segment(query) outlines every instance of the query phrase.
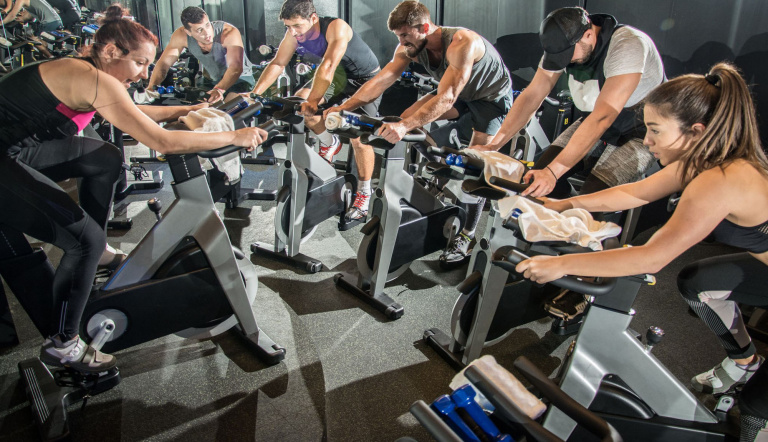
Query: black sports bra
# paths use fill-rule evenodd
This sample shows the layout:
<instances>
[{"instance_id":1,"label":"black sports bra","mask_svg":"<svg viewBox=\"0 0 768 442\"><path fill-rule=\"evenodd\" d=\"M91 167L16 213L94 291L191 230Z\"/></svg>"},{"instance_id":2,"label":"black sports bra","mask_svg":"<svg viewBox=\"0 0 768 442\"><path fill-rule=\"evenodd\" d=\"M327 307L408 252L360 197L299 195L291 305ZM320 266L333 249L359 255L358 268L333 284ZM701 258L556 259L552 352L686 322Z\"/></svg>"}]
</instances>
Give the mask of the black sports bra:
<instances>
[{"instance_id":1,"label":"black sports bra","mask_svg":"<svg viewBox=\"0 0 768 442\"><path fill-rule=\"evenodd\" d=\"M712 231L712 238L721 243L741 248L753 253L763 253L768 251L768 221L753 227L745 227L737 225L725 219Z\"/></svg>"},{"instance_id":2,"label":"black sports bra","mask_svg":"<svg viewBox=\"0 0 768 442\"><path fill-rule=\"evenodd\" d=\"M49 61L44 61L29 64L3 77L0 81L0 150L7 148L31 136L39 142L74 135L90 122L95 112L74 110L61 103L51 92L43 81L38 66ZM92 60L86 58L85 61L93 64Z\"/></svg>"}]
</instances>

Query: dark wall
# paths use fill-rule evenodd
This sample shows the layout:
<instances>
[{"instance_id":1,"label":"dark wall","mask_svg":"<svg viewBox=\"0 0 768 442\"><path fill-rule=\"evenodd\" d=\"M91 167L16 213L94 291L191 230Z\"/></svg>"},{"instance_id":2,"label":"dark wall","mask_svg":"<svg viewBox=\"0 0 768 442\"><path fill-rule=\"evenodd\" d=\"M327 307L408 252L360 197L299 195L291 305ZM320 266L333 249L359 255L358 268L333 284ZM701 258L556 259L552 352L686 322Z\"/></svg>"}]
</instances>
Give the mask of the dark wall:
<instances>
[{"instance_id":1,"label":"dark wall","mask_svg":"<svg viewBox=\"0 0 768 442\"><path fill-rule=\"evenodd\" d=\"M666 73L669 78L685 73L705 73L714 63L725 60L733 62L740 68L751 87L757 108L763 146L768 145L768 2L749 0L655 0L651 2L638 2L630 0L587 0L587 9L591 12L603 12L615 15L619 22L628 24L642 30L652 37L664 61Z\"/></svg>"},{"instance_id":2,"label":"dark wall","mask_svg":"<svg viewBox=\"0 0 768 442\"><path fill-rule=\"evenodd\" d=\"M572 5L583 6L593 13L600 12L615 15L619 21L641 29L653 38L664 60L668 76L672 77L687 72L703 72L714 63L723 59L734 61L744 72L752 87L761 121L768 120L768 8L768 2L755 0L662 0L646 1L624 0L424 0L436 23L471 28L493 43L500 37L512 34L527 34L523 41L538 31L541 20L555 8ZM122 0L140 22L158 35L164 47L173 31L179 25L179 13L185 6L203 6L212 18L231 22L241 30L247 52L252 60L259 61L258 46L265 43L278 45L284 34L283 23L277 19L282 0ZM382 65L390 60L398 39L385 27L388 14L399 0L315 0L319 15L340 16L348 15L348 20L353 28L373 50ZM536 60L533 51L541 53L536 45L511 43L504 49L507 57ZM104 10L111 0L86 0L87 8L94 10ZM768 140L768 125L763 124L763 141Z\"/></svg>"}]
</instances>

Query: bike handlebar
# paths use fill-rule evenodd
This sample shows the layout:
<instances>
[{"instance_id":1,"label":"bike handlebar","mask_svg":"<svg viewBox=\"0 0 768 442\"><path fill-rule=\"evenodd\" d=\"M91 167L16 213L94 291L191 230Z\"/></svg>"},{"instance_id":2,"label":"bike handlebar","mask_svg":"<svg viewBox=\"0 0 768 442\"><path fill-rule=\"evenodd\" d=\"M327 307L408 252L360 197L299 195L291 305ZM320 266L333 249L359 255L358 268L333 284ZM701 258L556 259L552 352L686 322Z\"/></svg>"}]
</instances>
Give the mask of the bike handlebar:
<instances>
[{"instance_id":1,"label":"bike handlebar","mask_svg":"<svg viewBox=\"0 0 768 442\"><path fill-rule=\"evenodd\" d=\"M204 158L217 158L240 150L246 148L241 146L231 145L211 150L198 152L197 155ZM268 132L268 137L262 142L266 141L274 135L272 132L277 127L274 121L270 119L270 120L258 126L259 128Z\"/></svg>"},{"instance_id":2,"label":"bike handlebar","mask_svg":"<svg viewBox=\"0 0 768 442\"><path fill-rule=\"evenodd\" d=\"M591 281L587 281L574 276L566 275L549 283L558 287L591 296L599 296L604 295L612 291L615 287L618 278L602 278ZM512 264L516 265L530 258L530 257L515 249L513 249L506 255L504 259Z\"/></svg>"},{"instance_id":3,"label":"bike handlebar","mask_svg":"<svg viewBox=\"0 0 768 442\"><path fill-rule=\"evenodd\" d=\"M377 136L376 132L380 129L383 124L392 122L393 117L372 117L347 111L342 111L338 113L330 113L326 119L325 124L328 131L346 135L356 138L362 136ZM426 133L418 128L414 128L401 139L406 142L417 142L426 140ZM390 121L385 120L390 119Z\"/></svg>"}]
</instances>

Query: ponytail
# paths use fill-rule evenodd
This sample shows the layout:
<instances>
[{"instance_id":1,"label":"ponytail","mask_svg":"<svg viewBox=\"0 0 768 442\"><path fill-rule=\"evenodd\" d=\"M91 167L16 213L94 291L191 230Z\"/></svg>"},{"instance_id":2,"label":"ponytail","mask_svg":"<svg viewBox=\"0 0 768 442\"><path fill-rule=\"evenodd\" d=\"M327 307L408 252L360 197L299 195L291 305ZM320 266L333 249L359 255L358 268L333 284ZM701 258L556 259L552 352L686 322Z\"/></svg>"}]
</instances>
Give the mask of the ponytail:
<instances>
[{"instance_id":1,"label":"ponytail","mask_svg":"<svg viewBox=\"0 0 768 442\"><path fill-rule=\"evenodd\" d=\"M768 162L760 141L754 104L747 85L735 66L725 62L721 62L712 67L707 75L687 74L673 79L661 85L649 93L643 102L653 106L663 116L673 118L680 122L680 127L683 133L690 133L692 126L697 123L703 124L705 129L702 135L681 157L681 181L684 186L703 171L715 167L723 168L738 159L745 159L768 177Z\"/></svg>"}]
</instances>

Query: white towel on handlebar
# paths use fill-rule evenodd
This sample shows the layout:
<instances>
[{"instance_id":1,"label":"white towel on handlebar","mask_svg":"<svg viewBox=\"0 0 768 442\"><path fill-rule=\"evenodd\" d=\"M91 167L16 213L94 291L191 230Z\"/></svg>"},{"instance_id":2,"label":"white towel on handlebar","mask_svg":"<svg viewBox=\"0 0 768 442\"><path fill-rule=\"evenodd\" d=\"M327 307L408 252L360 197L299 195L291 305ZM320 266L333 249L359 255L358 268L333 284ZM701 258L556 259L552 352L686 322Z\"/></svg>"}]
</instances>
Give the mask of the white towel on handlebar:
<instances>
[{"instance_id":1,"label":"white towel on handlebar","mask_svg":"<svg viewBox=\"0 0 768 442\"><path fill-rule=\"evenodd\" d=\"M138 92L138 90L134 90L133 97L134 101L137 105L146 104L150 104L160 97L160 95L158 92L147 89L142 93Z\"/></svg>"},{"instance_id":2,"label":"white towel on handlebar","mask_svg":"<svg viewBox=\"0 0 768 442\"><path fill-rule=\"evenodd\" d=\"M214 108L203 108L189 113L185 116L179 118L190 130L201 132L221 132L234 130L234 123L231 116L224 111ZM218 158L213 158L212 160L218 170L222 172L226 175L226 183L237 182L241 177L244 171L240 158L239 151L237 151ZM205 170L209 170L213 167L207 158L199 158Z\"/></svg>"},{"instance_id":3,"label":"white towel on handlebar","mask_svg":"<svg viewBox=\"0 0 768 442\"><path fill-rule=\"evenodd\" d=\"M500 213L507 219L516 209L521 212L517 216L518 224L525 240L533 242L542 241L565 241L587 247L595 251L602 250L601 240L618 236L621 232L621 228L614 223L594 220L591 214L583 209L570 209L559 213L518 195L514 195L499 201Z\"/></svg>"},{"instance_id":4,"label":"white towel on handlebar","mask_svg":"<svg viewBox=\"0 0 768 442\"><path fill-rule=\"evenodd\" d=\"M519 183L524 173L524 165L519 161L499 152L493 151L480 151L473 149L465 149L461 152L470 157L482 160L485 164L484 171L484 175L487 183L492 175L512 182ZM500 190L506 190L497 186L492 185L488 183L490 186Z\"/></svg>"}]
</instances>

